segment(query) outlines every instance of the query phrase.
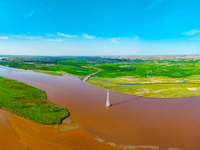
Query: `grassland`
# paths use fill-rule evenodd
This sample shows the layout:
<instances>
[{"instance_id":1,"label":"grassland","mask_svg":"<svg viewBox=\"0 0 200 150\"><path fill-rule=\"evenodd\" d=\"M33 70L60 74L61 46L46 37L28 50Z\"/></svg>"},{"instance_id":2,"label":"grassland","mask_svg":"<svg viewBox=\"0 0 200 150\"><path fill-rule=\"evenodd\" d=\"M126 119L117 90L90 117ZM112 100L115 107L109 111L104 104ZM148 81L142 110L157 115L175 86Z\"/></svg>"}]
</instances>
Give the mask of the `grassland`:
<instances>
[{"instance_id":1,"label":"grassland","mask_svg":"<svg viewBox=\"0 0 200 150\"><path fill-rule=\"evenodd\" d=\"M87 82L95 86L96 86L113 91L117 92L122 93L139 96L155 98L174 98L187 97L200 95L200 85L194 84L156 84L138 85L120 85L109 83L103 81L95 80L90 78Z\"/></svg>"},{"instance_id":2,"label":"grassland","mask_svg":"<svg viewBox=\"0 0 200 150\"><path fill-rule=\"evenodd\" d=\"M53 65L49 66L40 66L34 69L44 70L43 71L59 72L64 72L72 75L77 76L80 78L81 78L88 75L89 74L96 72L96 70L91 68L88 68L84 66L79 66L63 65Z\"/></svg>"},{"instance_id":3,"label":"grassland","mask_svg":"<svg viewBox=\"0 0 200 150\"><path fill-rule=\"evenodd\" d=\"M48 71L40 70L34 69L36 70L31 70L33 71L47 74L52 75L59 76L63 76L63 73L54 71Z\"/></svg>"},{"instance_id":4,"label":"grassland","mask_svg":"<svg viewBox=\"0 0 200 150\"><path fill-rule=\"evenodd\" d=\"M69 114L69 112L65 109L57 106L47 100L45 92L39 89L32 87L20 82L13 80L8 79L1 77L0 78L0 109L3 109L11 112L20 116L41 124L60 124L64 118L65 119Z\"/></svg>"},{"instance_id":5,"label":"grassland","mask_svg":"<svg viewBox=\"0 0 200 150\"><path fill-rule=\"evenodd\" d=\"M195 96L199 95L200 89L200 85L196 84L189 84L192 83L200 83L200 69L199 62L181 62L172 62L156 63L152 62L148 63L136 63L100 64L96 65L95 67L101 68L103 71L92 76L101 80L90 79L87 81L91 84L102 88L107 89L118 92L134 95L147 97L162 98L171 98L184 97ZM123 84L142 84L140 85L119 85L116 83ZM102 80L109 81L107 82L99 81ZM107 83L109 82L113 82L111 83Z\"/></svg>"},{"instance_id":6,"label":"grassland","mask_svg":"<svg viewBox=\"0 0 200 150\"><path fill-rule=\"evenodd\" d=\"M97 71L98 70L102 70L92 76L87 82L96 86L114 91L128 94L148 97L163 98L168 98L183 97L194 96L199 95L199 84L191 84L194 83L200 83L200 60L171 60L167 59L163 60L162 59L158 60L154 59L141 60L137 59L135 60L106 58L96 57L62 57L58 58L34 57L33 58L25 57L20 58L13 57L4 60L0 62L1 65L6 65L12 67L32 70L53 75L61 75L66 73L82 78ZM124 85L126 84L142 84L140 85ZM99 79L94 81L94 78ZM154 85L152 84L157 83Z\"/></svg>"},{"instance_id":7,"label":"grassland","mask_svg":"<svg viewBox=\"0 0 200 150\"><path fill-rule=\"evenodd\" d=\"M64 74L70 74L76 76L80 78L84 78L83 77L88 75L89 74L96 72L96 70L95 68L91 66L86 63L80 62L75 63L73 62L66 62L60 61L55 64L39 63L27 62L13 61L7 60L9 61L4 61L0 62L0 65L2 65L14 68L18 68L22 69L35 71L37 72L46 73L46 74L62 76Z\"/></svg>"},{"instance_id":8,"label":"grassland","mask_svg":"<svg viewBox=\"0 0 200 150\"><path fill-rule=\"evenodd\" d=\"M145 63L136 63L132 62L134 63L126 63L120 64L122 63L112 64L103 64L95 65L95 67L100 68L103 70L103 71L95 75L94 77L103 77L112 78L126 76L133 76L137 78L143 78L141 77L148 78L154 76L176 78L185 78L191 76L191 75L200 73L199 64L198 62L178 62L158 63L151 62Z\"/></svg>"}]
</instances>

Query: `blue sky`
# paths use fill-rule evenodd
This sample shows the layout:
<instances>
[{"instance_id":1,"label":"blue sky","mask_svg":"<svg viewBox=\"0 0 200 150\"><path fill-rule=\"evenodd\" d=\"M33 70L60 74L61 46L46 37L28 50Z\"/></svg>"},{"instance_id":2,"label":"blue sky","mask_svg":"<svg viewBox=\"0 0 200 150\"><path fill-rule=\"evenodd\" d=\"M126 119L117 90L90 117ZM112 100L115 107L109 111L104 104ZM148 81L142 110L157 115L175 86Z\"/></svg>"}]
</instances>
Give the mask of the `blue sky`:
<instances>
[{"instance_id":1,"label":"blue sky","mask_svg":"<svg viewBox=\"0 0 200 150\"><path fill-rule=\"evenodd\" d=\"M153 55L188 54L200 54L200 21L199 17L200 13L200 1L196 0L56 0L0 0L0 54L25 55Z\"/></svg>"}]
</instances>

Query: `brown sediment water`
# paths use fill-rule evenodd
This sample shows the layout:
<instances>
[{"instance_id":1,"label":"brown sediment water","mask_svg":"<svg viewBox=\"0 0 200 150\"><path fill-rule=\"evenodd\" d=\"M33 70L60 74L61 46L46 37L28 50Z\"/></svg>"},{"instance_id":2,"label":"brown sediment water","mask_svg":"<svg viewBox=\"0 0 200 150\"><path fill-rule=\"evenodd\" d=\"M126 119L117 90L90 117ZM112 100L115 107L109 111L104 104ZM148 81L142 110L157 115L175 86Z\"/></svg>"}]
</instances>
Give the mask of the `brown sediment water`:
<instances>
[{"instance_id":1,"label":"brown sediment water","mask_svg":"<svg viewBox=\"0 0 200 150\"><path fill-rule=\"evenodd\" d=\"M88 134L84 130L78 129L66 132L62 132L61 130L63 126L64 125L60 125L58 128L56 125L43 125L35 123L31 121L2 110L0 110L0 134L1 132L0 141L1 139L0 145L0 149L3 150L59 150L87 150L91 149L96 150L94 149L100 150L104 149L106 150L113 149L113 147L109 145L105 144L101 144L100 142L94 140L92 135Z\"/></svg>"},{"instance_id":2,"label":"brown sediment water","mask_svg":"<svg viewBox=\"0 0 200 150\"><path fill-rule=\"evenodd\" d=\"M93 136L105 140L112 145L116 145L113 143L119 143L125 145L145 145L143 146L153 145L161 147L178 147L190 150L200 150L200 145L199 141L200 137L200 96L193 97L168 99L147 98L129 95L113 92L110 93L110 101L113 106L110 108L105 108L106 96L106 90L93 86L78 79L72 76L56 76L17 69L9 68L1 66L0 69L0 76L4 76L4 77L17 80L46 91L49 100L54 103L69 110L71 114L70 118L76 122L80 127L80 129L62 133L61 139L49 131L49 137L56 136L56 138L52 138L51 141L61 148L63 144L72 149L114 149L114 146L98 142L102 140L93 140ZM71 140L71 146L69 141L66 136L70 134L73 138ZM31 122L33 127L37 126L29 120L25 119L27 124ZM44 133L37 137L45 137Z\"/></svg>"}]
</instances>

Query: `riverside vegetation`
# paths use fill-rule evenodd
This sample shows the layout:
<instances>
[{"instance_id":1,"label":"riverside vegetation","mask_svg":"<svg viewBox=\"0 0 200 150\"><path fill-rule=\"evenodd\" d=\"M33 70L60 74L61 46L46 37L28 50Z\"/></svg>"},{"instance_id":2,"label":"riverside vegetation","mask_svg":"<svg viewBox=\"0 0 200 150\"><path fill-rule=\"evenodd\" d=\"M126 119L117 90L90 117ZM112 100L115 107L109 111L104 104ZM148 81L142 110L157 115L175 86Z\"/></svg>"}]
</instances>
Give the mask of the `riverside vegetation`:
<instances>
[{"instance_id":1,"label":"riverside vegetation","mask_svg":"<svg viewBox=\"0 0 200 150\"><path fill-rule=\"evenodd\" d=\"M3 109L10 112L31 120L38 123L43 124L60 124L64 118L65 119L68 115L69 117L69 112L65 109L59 107L52 103L47 100L45 92L41 90L17 81L0 77L0 109Z\"/></svg>"},{"instance_id":2,"label":"riverside vegetation","mask_svg":"<svg viewBox=\"0 0 200 150\"><path fill-rule=\"evenodd\" d=\"M6 56L1 59L0 64L5 66L24 69L27 69L53 75L62 75L67 73L79 77L80 79L99 70L101 70L96 74L92 75L87 82L96 86L118 92L134 95L142 96L146 97L165 98L186 97L199 95L200 91L200 60L196 58L188 57L191 59L184 59L179 57L178 58L170 56L168 60L166 55L163 60L161 57L154 59L146 57L143 59L116 58L109 57L103 58L105 57L51 57L17 56Z\"/></svg>"}]
</instances>

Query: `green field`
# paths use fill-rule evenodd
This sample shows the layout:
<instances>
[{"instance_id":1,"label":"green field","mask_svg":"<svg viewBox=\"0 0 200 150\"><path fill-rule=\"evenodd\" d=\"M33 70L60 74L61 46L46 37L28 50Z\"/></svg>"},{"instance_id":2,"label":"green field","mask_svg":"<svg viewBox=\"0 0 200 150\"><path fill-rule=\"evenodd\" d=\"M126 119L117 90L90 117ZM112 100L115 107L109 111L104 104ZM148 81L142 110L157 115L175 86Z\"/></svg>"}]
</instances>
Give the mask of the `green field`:
<instances>
[{"instance_id":1,"label":"green field","mask_svg":"<svg viewBox=\"0 0 200 150\"><path fill-rule=\"evenodd\" d=\"M103 77L112 78L124 76L132 76L140 78L142 77L146 78L154 76L158 76L174 78L185 78L190 76L194 74L200 74L199 62L176 62L160 63L156 63L151 62L147 63L126 63L120 64L122 63L116 64L102 64L96 65L94 66L103 69L103 71L95 75L94 77Z\"/></svg>"},{"instance_id":2,"label":"green field","mask_svg":"<svg viewBox=\"0 0 200 150\"><path fill-rule=\"evenodd\" d=\"M17 81L8 79L1 77L0 78L0 109L3 109L12 113L31 120L38 123L43 124L60 124L64 118L65 119L68 115L69 117L69 112L65 109L59 107L52 103L47 100L45 92L41 90Z\"/></svg>"},{"instance_id":3,"label":"green field","mask_svg":"<svg viewBox=\"0 0 200 150\"><path fill-rule=\"evenodd\" d=\"M63 72L73 75L77 76L81 78L88 75L89 74L96 72L97 71L91 68L86 68L83 66L79 66L63 65L53 65L51 66L41 66L34 69L37 69L45 71L61 72Z\"/></svg>"},{"instance_id":4,"label":"green field","mask_svg":"<svg viewBox=\"0 0 200 150\"><path fill-rule=\"evenodd\" d=\"M195 96L200 95L200 85L196 84L188 84L191 83L200 83L200 69L199 62L187 62L181 61L183 62L177 62L153 63L155 62L147 63L137 63L101 64L94 66L104 70L92 77L94 77L100 80L96 80L91 78L87 81L91 84L102 88L107 89L118 92L134 95L147 97L162 98L171 98L184 97ZM142 85L117 85L118 84L140 84ZM111 81L113 83L107 83ZM188 83L182 84L184 82ZM99 81L101 80L105 80L103 81Z\"/></svg>"},{"instance_id":5,"label":"green field","mask_svg":"<svg viewBox=\"0 0 200 150\"><path fill-rule=\"evenodd\" d=\"M96 57L25 57L15 57L7 58L0 62L0 65L3 65L16 68L27 69L53 75L57 75L70 74L79 77L80 79L100 70L97 74L92 75L90 79L87 82L96 86L118 92L147 97L166 98L184 97L193 96L199 95L199 91L200 75L200 60L187 60L189 59L182 60L176 59L172 60L168 59L166 55L165 59L137 59L133 60L127 59L108 58ZM137 85L124 85L126 84L139 84ZM196 83L198 84L190 84L192 83Z\"/></svg>"},{"instance_id":6,"label":"green field","mask_svg":"<svg viewBox=\"0 0 200 150\"><path fill-rule=\"evenodd\" d=\"M46 73L46 74L62 76L62 75L67 73L78 77L81 78L88 75L89 74L96 72L97 70L86 63L80 62L82 63L78 63L77 61L77 64L70 62L66 62L60 61L55 64L49 64L38 62L40 63L32 63L30 64L29 62L11 61L2 61L4 62L0 62L0 65L2 65L14 68L18 68L28 70L32 70L37 72Z\"/></svg>"},{"instance_id":7,"label":"green field","mask_svg":"<svg viewBox=\"0 0 200 150\"><path fill-rule=\"evenodd\" d=\"M200 85L192 84L156 84L138 85L119 85L105 82L97 80L91 79L89 79L88 82L89 83L95 86L96 86L113 91L117 92L122 93L139 96L155 98L174 98L187 97L200 95Z\"/></svg>"},{"instance_id":8,"label":"green field","mask_svg":"<svg viewBox=\"0 0 200 150\"><path fill-rule=\"evenodd\" d=\"M59 76L63 76L63 73L54 71L50 71L40 70L34 69L36 70L31 70L33 71L47 74L52 75Z\"/></svg>"}]
</instances>

